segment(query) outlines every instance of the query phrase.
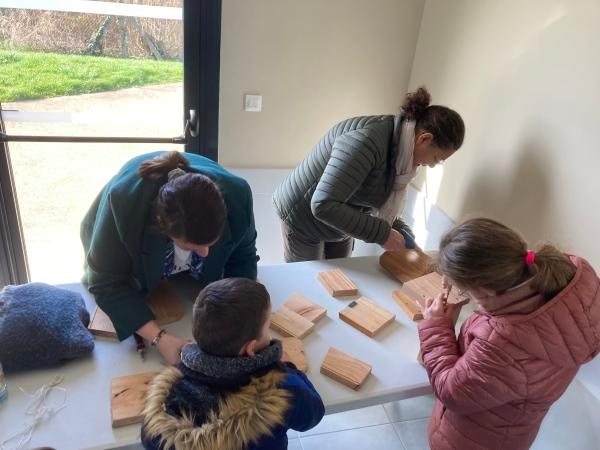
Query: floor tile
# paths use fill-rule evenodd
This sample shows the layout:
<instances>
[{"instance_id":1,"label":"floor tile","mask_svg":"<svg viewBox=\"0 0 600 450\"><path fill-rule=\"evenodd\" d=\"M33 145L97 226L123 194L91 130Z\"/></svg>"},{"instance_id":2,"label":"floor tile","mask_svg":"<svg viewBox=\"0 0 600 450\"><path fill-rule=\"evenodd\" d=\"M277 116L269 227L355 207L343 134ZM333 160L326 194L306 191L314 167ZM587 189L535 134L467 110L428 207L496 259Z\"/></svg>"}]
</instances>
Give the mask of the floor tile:
<instances>
[{"instance_id":1,"label":"floor tile","mask_svg":"<svg viewBox=\"0 0 600 450\"><path fill-rule=\"evenodd\" d=\"M321 422L314 428L303 433L299 433L301 437L332 432L384 424L390 423L382 405L375 406L338 413L325 416Z\"/></svg>"},{"instance_id":2,"label":"floor tile","mask_svg":"<svg viewBox=\"0 0 600 450\"><path fill-rule=\"evenodd\" d=\"M429 419L419 419L410 421L398 422L393 424L397 432L399 437L407 450L429 450L427 429L428 427Z\"/></svg>"},{"instance_id":3,"label":"floor tile","mask_svg":"<svg viewBox=\"0 0 600 450\"><path fill-rule=\"evenodd\" d=\"M391 422L399 422L409 420L428 418L431 416L434 404L435 404L435 397L432 395L426 395L402 400L385 404L383 405L390 421Z\"/></svg>"},{"instance_id":4,"label":"floor tile","mask_svg":"<svg viewBox=\"0 0 600 450\"><path fill-rule=\"evenodd\" d=\"M304 450L351 450L355 449L360 450L406 450L395 432L392 424L386 424L377 426L363 428L302 437L300 439Z\"/></svg>"}]
</instances>

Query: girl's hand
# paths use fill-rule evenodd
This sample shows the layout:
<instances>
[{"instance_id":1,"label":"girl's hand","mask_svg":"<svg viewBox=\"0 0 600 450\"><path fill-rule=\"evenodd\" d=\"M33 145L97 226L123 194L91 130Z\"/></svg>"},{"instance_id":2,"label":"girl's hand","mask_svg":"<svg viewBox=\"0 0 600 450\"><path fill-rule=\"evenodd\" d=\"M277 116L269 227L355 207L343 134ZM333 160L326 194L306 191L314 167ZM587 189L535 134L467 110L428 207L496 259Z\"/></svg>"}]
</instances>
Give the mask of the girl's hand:
<instances>
[{"instance_id":1,"label":"girl's hand","mask_svg":"<svg viewBox=\"0 0 600 450\"><path fill-rule=\"evenodd\" d=\"M434 298L429 298L426 300L426 304L425 308L422 308L423 317L426 319L433 317L446 317L451 318L451 316L455 306L454 304L447 304L445 294L441 293Z\"/></svg>"},{"instance_id":2,"label":"girl's hand","mask_svg":"<svg viewBox=\"0 0 600 450\"><path fill-rule=\"evenodd\" d=\"M383 246L386 251L399 251L405 249L405 240L401 233L400 233L394 229L391 229L388 238Z\"/></svg>"}]
</instances>

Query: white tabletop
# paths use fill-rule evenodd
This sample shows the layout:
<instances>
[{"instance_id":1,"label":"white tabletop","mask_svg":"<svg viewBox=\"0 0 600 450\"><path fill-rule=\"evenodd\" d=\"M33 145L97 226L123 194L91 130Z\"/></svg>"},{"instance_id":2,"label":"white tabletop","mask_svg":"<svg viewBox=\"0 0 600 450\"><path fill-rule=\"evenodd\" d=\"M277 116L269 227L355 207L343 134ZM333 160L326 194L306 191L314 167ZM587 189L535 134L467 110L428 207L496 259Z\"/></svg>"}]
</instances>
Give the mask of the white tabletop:
<instances>
[{"instance_id":1,"label":"white tabletop","mask_svg":"<svg viewBox=\"0 0 600 450\"><path fill-rule=\"evenodd\" d=\"M309 362L308 375L323 398L327 414L425 394L431 392L425 370L416 361L419 345L416 326L393 301L391 293L401 285L379 268L377 256L334 260L259 267L259 279L270 291L274 311L296 291L327 308L327 316L320 320L311 334L303 339ZM149 351L145 362L141 361L134 349L134 339L130 338L120 343L113 339L96 338L95 350L90 357L70 362L58 368L40 370L6 376L10 391L8 402L0 407L0 442L32 421L24 414L28 399L17 387L32 392L58 375L64 375L62 386L67 389L67 407L49 421L41 424L34 432L30 447L49 446L62 450L77 449L102 449L118 447L139 442L139 424L115 429L111 427L110 404L110 386L112 378L136 373L160 370L163 366L157 352ZM370 338L339 319L338 314L354 297L335 299L326 292L317 280L317 272L340 267L359 287L359 296L366 296L382 306L396 313L396 320L384 329L374 338ZM331 345L372 365L373 371L359 391L354 391L320 374L319 370L322 360ZM197 288L189 283L182 282L175 284L187 314L182 320L165 328L183 338L191 338L191 309ZM88 310L92 312L95 304L92 296L79 284L69 284L61 287L80 292L85 300ZM50 400L63 400L56 392Z\"/></svg>"}]
</instances>

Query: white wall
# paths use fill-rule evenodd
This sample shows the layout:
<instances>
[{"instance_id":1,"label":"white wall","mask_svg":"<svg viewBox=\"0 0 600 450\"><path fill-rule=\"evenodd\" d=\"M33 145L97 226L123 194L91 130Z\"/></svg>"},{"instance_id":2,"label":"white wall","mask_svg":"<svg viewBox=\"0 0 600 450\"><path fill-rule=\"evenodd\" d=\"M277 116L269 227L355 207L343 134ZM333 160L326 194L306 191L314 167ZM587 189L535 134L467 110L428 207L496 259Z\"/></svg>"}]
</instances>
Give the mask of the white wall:
<instances>
[{"instance_id":1,"label":"white wall","mask_svg":"<svg viewBox=\"0 0 600 450\"><path fill-rule=\"evenodd\" d=\"M520 229L530 241L549 240L586 257L600 270L600 211L598 197L600 190L600 58L600 2L591 0L529 0L525 2L516 0L426 0L409 88L425 84L430 90L436 103L450 106L460 112L466 122L467 132L464 147L445 164L436 204L455 220L478 214L490 215Z\"/></svg>"},{"instance_id":2,"label":"white wall","mask_svg":"<svg viewBox=\"0 0 600 450\"><path fill-rule=\"evenodd\" d=\"M219 146L219 161L228 167L292 168L299 163L331 126L343 119L358 115L396 113L407 88L424 4L425 0L224 0L222 15ZM263 110L259 113L242 111L244 93L257 93L263 95Z\"/></svg>"}]
</instances>

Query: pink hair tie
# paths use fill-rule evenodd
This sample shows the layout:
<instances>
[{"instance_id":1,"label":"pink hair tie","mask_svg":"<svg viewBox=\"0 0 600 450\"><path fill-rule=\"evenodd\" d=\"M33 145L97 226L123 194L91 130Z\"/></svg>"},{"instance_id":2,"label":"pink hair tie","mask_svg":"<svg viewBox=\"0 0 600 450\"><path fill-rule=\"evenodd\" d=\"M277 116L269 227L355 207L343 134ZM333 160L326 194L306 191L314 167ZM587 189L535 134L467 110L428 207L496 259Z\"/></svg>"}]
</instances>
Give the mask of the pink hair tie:
<instances>
[{"instance_id":1,"label":"pink hair tie","mask_svg":"<svg viewBox=\"0 0 600 450\"><path fill-rule=\"evenodd\" d=\"M535 256L536 256L535 252L531 251L528 251L525 258L526 265L531 265L535 264Z\"/></svg>"}]
</instances>

